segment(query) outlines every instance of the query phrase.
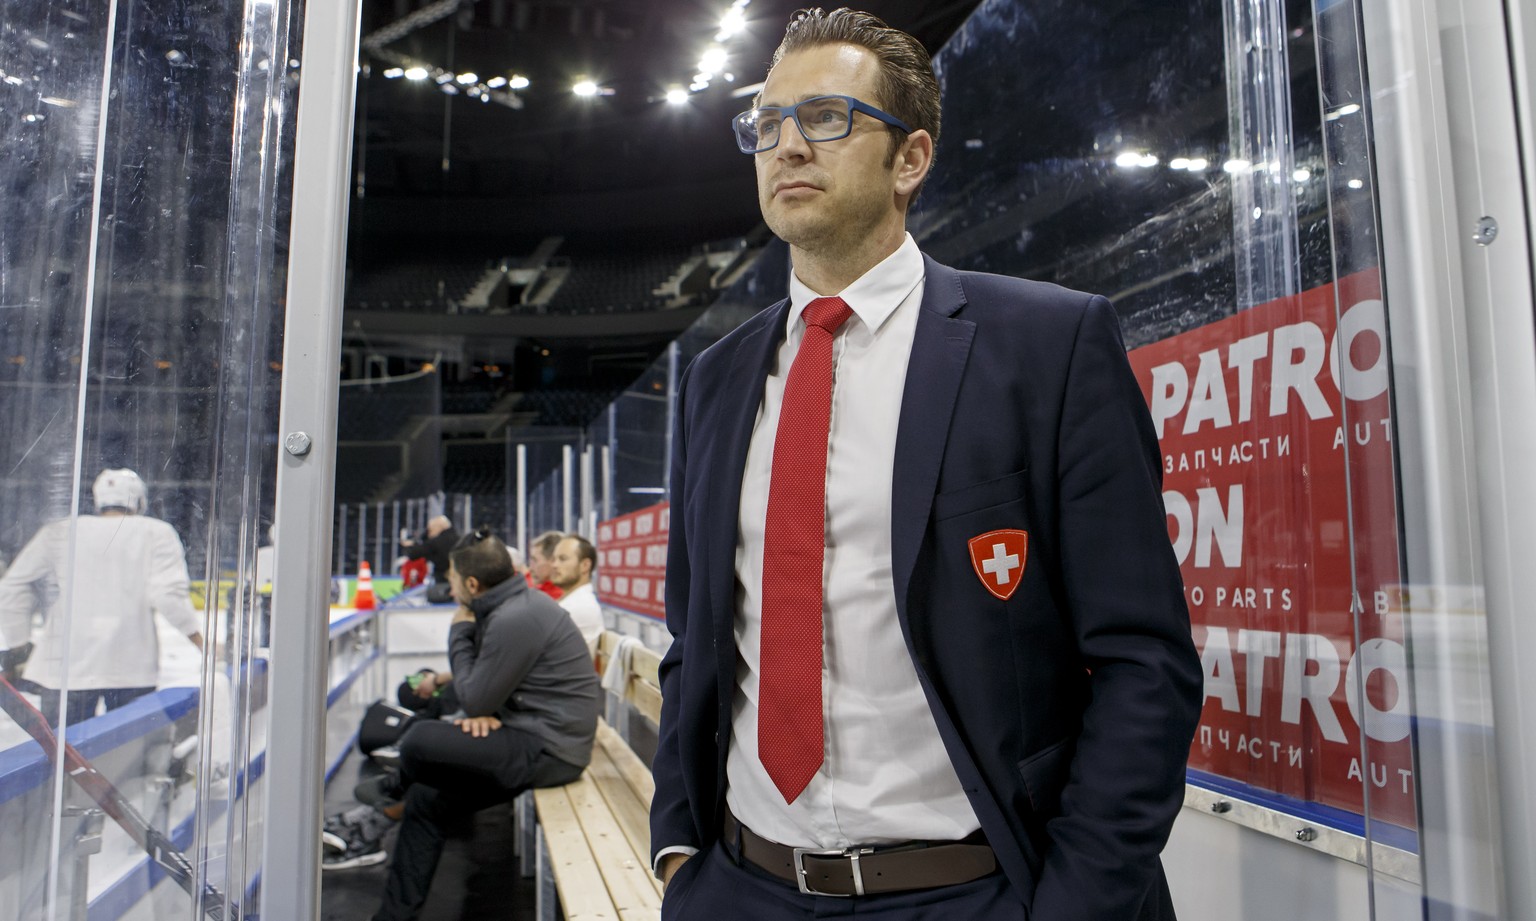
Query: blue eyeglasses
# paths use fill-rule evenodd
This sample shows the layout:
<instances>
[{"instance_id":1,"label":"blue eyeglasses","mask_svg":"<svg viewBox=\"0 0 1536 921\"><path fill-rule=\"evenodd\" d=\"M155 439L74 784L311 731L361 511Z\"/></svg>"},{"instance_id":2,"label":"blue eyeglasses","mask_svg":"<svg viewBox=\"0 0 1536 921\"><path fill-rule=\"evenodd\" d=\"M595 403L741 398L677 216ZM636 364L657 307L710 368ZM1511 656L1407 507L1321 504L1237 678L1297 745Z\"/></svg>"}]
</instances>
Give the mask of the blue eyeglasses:
<instances>
[{"instance_id":1,"label":"blue eyeglasses","mask_svg":"<svg viewBox=\"0 0 1536 921\"><path fill-rule=\"evenodd\" d=\"M743 153L753 154L773 149L781 141L783 121L793 119L806 141L819 143L847 138L852 132L852 113L861 112L907 134L914 130L897 118L855 98L841 95L826 95L807 99L793 106L757 107L737 115L732 122L738 146Z\"/></svg>"}]
</instances>

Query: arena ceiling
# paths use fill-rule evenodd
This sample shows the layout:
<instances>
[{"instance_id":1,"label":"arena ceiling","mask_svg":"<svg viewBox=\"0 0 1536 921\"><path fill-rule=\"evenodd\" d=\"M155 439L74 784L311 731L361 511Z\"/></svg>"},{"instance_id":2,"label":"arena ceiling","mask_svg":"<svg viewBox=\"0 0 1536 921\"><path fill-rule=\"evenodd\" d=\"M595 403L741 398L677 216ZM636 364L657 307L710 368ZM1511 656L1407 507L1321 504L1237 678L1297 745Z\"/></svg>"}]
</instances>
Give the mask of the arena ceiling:
<instances>
[{"instance_id":1,"label":"arena ceiling","mask_svg":"<svg viewBox=\"0 0 1536 921\"><path fill-rule=\"evenodd\" d=\"M364 68L360 77L353 249L387 251L389 242L495 249L556 234L601 247L642 240L699 241L745 233L758 223L749 163L733 148L728 119L747 105L741 90L758 82L790 16L802 3L791 0L734 0L743 21L736 35L718 38L731 0L367 0L363 6ZM860 6L915 34L935 52L977 5L977 0L868 0ZM710 47L722 47L728 58L706 88L688 92ZM596 83L598 94L581 98L572 91L580 79ZM415 81L399 74L416 65L430 74ZM688 93L681 104L664 101L669 89ZM529 80L521 90L499 82L518 77Z\"/></svg>"}]
</instances>

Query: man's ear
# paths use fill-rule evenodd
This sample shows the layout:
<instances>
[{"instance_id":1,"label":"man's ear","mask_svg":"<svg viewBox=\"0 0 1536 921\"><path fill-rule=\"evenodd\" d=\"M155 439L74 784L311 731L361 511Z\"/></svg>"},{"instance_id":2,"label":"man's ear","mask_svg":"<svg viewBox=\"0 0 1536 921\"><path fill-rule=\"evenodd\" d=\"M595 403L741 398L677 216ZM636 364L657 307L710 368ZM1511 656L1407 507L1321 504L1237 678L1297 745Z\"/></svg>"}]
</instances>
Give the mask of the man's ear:
<instances>
[{"instance_id":1,"label":"man's ear","mask_svg":"<svg viewBox=\"0 0 1536 921\"><path fill-rule=\"evenodd\" d=\"M896 171L896 183L895 190L898 196L907 201L915 194L928 174L933 161L934 151L934 142L932 136L925 130L919 129L910 134L899 149L893 166Z\"/></svg>"},{"instance_id":2,"label":"man's ear","mask_svg":"<svg viewBox=\"0 0 1536 921\"><path fill-rule=\"evenodd\" d=\"M463 577L463 583L467 592L472 596L478 596L481 592L481 584L477 577L471 576Z\"/></svg>"}]
</instances>

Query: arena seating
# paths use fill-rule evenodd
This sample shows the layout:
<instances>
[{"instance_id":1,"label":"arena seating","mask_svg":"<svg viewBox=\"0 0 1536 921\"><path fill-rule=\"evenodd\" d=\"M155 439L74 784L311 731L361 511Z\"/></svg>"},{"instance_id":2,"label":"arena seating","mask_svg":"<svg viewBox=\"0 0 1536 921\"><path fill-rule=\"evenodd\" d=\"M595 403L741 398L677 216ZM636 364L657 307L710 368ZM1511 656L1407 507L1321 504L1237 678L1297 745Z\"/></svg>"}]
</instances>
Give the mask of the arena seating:
<instances>
[{"instance_id":1,"label":"arena seating","mask_svg":"<svg viewBox=\"0 0 1536 921\"><path fill-rule=\"evenodd\" d=\"M549 313L593 314L662 309L668 299L654 292L690 256L687 248L622 255L571 256L571 274L553 295L546 308Z\"/></svg>"},{"instance_id":2,"label":"arena seating","mask_svg":"<svg viewBox=\"0 0 1536 921\"><path fill-rule=\"evenodd\" d=\"M428 258L375 265L356 265L349 271L345 299L346 306L357 309L426 312L444 312L454 308L474 288L494 261L478 257L461 259L443 258Z\"/></svg>"},{"instance_id":3,"label":"arena seating","mask_svg":"<svg viewBox=\"0 0 1536 921\"><path fill-rule=\"evenodd\" d=\"M536 424L540 426L564 426L583 427L587 425L613 401L616 392L609 390L546 389L526 393L518 405L518 409L538 412Z\"/></svg>"}]
</instances>

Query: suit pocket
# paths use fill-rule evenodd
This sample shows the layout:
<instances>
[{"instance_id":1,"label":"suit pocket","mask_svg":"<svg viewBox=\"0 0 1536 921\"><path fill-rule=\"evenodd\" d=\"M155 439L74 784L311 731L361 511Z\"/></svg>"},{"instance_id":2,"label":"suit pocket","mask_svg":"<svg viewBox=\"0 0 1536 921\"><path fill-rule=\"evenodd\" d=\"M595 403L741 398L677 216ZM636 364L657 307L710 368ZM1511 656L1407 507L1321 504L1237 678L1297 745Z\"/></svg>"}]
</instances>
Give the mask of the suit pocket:
<instances>
[{"instance_id":1,"label":"suit pocket","mask_svg":"<svg viewBox=\"0 0 1536 921\"><path fill-rule=\"evenodd\" d=\"M1021 499L1024 495L1028 469L1022 469L1005 476L940 493L935 497L934 520L945 520Z\"/></svg>"},{"instance_id":2,"label":"suit pocket","mask_svg":"<svg viewBox=\"0 0 1536 921\"><path fill-rule=\"evenodd\" d=\"M1071 738L1066 738L1051 745L1020 762L1018 767L1031 808L1035 813L1050 816L1059 813L1061 792L1069 779L1071 762L1075 747Z\"/></svg>"}]
</instances>

